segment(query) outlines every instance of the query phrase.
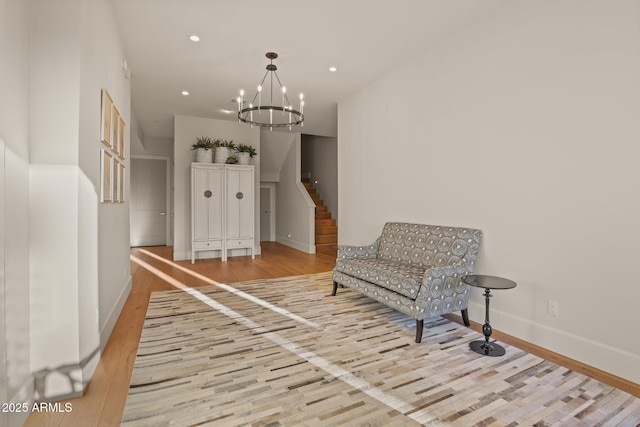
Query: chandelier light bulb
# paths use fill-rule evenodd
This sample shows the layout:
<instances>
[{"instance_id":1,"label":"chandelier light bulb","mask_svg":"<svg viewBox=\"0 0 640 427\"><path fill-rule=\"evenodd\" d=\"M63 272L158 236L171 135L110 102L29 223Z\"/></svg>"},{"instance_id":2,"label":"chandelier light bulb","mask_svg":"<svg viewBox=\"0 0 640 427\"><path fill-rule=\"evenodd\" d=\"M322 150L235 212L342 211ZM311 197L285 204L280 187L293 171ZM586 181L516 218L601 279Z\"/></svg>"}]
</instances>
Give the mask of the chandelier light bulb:
<instances>
[{"instance_id":1,"label":"chandelier light bulb","mask_svg":"<svg viewBox=\"0 0 640 427\"><path fill-rule=\"evenodd\" d=\"M282 115L284 115L284 110L286 109L285 105L286 93L286 87L283 86L282 89L282 107L283 105Z\"/></svg>"},{"instance_id":2,"label":"chandelier light bulb","mask_svg":"<svg viewBox=\"0 0 640 427\"><path fill-rule=\"evenodd\" d=\"M257 88L258 94L258 114L260 114L261 98L262 86L260 85L259 84Z\"/></svg>"}]
</instances>

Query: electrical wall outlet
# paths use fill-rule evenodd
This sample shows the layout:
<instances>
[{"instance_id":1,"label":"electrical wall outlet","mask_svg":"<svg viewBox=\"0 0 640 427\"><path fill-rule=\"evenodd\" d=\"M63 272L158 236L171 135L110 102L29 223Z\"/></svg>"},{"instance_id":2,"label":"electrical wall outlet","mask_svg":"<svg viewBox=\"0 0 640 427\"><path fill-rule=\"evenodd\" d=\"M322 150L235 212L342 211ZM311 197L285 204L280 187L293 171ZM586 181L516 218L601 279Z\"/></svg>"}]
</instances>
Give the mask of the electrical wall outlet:
<instances>
[{"instance_id":1,"label":"electrical wall outlet","mask_svg":"<svg viewBox=\"0 0 640 427\"><path fill-rule=\"evenodd\" d=\"M547 311L549 315L557 317L559 316L559 304L557 301L553 300L548 300L547 303Z\"/></svg>"}]
</instances>

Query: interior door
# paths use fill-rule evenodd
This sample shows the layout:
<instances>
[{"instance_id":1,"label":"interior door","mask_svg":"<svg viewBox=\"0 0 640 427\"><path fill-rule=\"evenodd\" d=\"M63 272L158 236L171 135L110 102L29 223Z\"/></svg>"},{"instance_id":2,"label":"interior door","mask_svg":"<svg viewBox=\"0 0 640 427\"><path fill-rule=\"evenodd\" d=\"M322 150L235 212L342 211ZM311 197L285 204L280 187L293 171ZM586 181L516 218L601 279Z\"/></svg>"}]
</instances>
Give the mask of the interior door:
<instances>
[{"instance_id":1,"label":"interior door","mask_svg":"<svg viewBox=\"0 0 640 427\"><path fill-rule=\"evenodd\" d=\"M260 241L271 241L271 199L271 189L268 187L260 187Z\"/></svg>"},{"instance_id":2,"label":"interior door","mask_svg":"<svg viewBox=\"0 0 640 427\"><path fill-rule=\"evenodd\" d=\"M167 161L162 159L131 158L131 246L150 246L167 244L167 223L169 215L167 211Z\"/></svg>"}]
</instances>

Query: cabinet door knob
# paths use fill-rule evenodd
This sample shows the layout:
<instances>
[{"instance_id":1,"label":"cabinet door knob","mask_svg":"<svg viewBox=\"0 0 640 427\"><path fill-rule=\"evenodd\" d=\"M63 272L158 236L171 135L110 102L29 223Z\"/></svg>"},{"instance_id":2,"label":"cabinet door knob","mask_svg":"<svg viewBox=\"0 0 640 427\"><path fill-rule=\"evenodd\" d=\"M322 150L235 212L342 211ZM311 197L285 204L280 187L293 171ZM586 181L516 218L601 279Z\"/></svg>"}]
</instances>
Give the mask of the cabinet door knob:
<instances>
[{"instance_id":1,"label":"cabinet door knob","mask_svg":"<svg viewBox=\"0 0 640 427\"><path fill-rule=\"evenodd\" d=\"M236 198L238 199L242 199L244 195L243 194L242 192L237 192L236 194Z\"/></svg>"},{"instance_id":2,"label":"cabinet door knob","mask_svg":"<svg viewBox=\"0 0 640 427\"><path fill-rule=\"evenodd\" d=\"M204 193L204 195L207 199L208 198L212 197L212 192L210 190L206 190Z\"/></svg>"}]
</instances>

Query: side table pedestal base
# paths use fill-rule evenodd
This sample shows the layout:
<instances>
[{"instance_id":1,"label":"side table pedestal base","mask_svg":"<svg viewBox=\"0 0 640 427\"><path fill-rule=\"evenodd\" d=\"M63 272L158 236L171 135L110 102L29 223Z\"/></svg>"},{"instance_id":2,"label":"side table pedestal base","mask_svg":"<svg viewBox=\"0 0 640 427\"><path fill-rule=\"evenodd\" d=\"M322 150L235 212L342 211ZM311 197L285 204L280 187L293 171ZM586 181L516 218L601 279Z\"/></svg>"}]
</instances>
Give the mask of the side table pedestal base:
<instances>
[{"instance_id":1,"label":"side table pedestal base","mask_svg":"<svg viewBox=\"0 0 640 427\"><path fill-rule=\"evenodd\" d=\"M501 346L495 343L488 343L485 341L479 340L481 341L474 341L469 344L470 348L475 352L482 355L496 357L502 356L506 353L505 349Z\"/></svg>"}]
</instances>

